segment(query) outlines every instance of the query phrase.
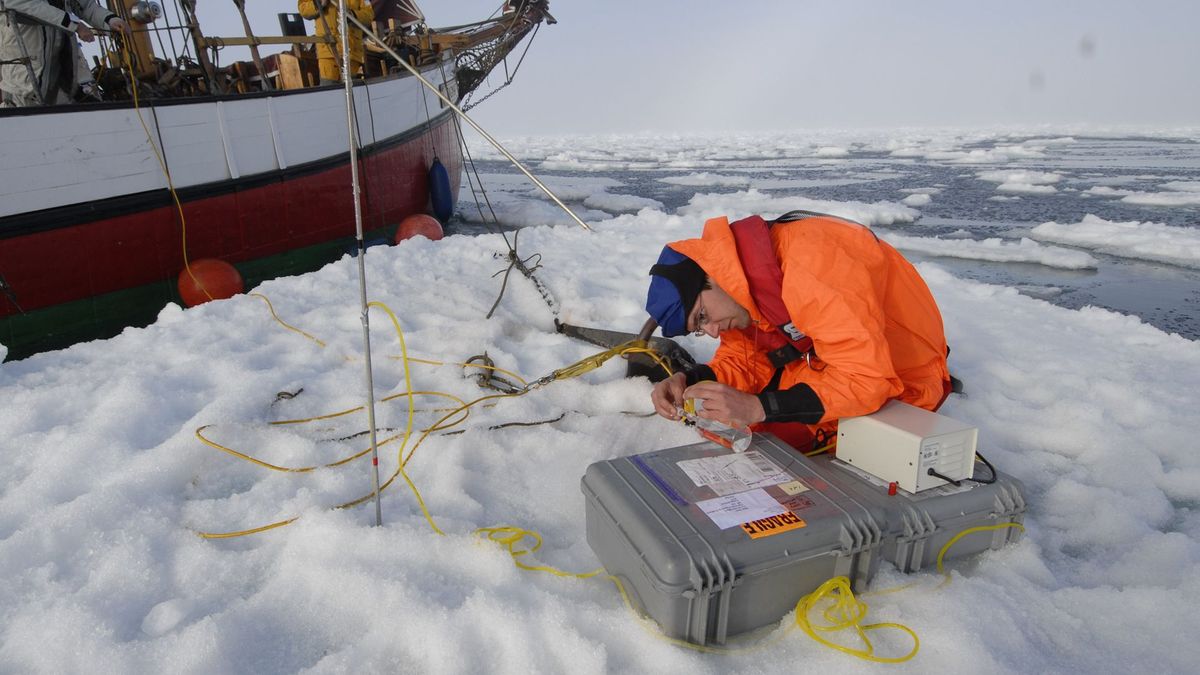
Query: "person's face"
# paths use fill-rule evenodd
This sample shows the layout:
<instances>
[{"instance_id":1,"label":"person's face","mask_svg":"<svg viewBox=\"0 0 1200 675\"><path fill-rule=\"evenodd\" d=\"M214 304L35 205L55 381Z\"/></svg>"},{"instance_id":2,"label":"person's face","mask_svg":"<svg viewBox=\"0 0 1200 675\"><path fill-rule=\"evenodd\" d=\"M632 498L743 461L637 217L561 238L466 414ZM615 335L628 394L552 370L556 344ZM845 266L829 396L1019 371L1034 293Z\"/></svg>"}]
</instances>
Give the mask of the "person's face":
<instances>
[{"instance_id":1,"label":"person's face","mask_svg":"<svg viewBox=\"0 0 1200 675\"><path fill-rule=\"evenodd\" d=\"M702 290L688 318L688 330L697 335L703 334L714 338L725 330L747 328L750 324L749 313L720 288L714 284L711 289Z\"/></svg>"}]
</instances>

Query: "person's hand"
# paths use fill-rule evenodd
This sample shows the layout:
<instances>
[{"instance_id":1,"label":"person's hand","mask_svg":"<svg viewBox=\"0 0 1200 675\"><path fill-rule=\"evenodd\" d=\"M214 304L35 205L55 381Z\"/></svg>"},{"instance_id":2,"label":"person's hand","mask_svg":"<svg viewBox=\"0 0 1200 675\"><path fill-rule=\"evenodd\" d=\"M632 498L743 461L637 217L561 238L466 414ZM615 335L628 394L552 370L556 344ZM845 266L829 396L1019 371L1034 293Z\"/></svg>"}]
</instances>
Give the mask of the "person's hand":
<instances>
[{"instance_id":1,"label":"person's hand","mask_svg":"<svg viewBox=\"0 0 1200 675\"><path fill-rule=\"evenodd\" d=\"M664 418L674 421L680 420L678 410L683 404L684 398L683 394L686 387L686 376L682 373L675 373L668 378L657 383L652 391L651 398L657 413Z\"/></svg>"},{"instance_id":2,"label":"person's hand","mask_svg":"<svg viewBox=\"0 0 1200 675\"><path fill-rule=\"evenodd\" d=\"M763 421L766 415L759 400L756 396L738 390L727 385L711 381L703 381L686 388L682 395L686 399L690 398L702 401L702 406L698 406L697 415L704 418L716 420L734 427L743 427Z\"/></svg>"},{"instance_id":3,"label":"person's hand","mask_svg":"<svg viewBox=\"0 0 1200 675\"><path fill-rule=\"evenodd\" d=\"M76 34L78 38L84 42L93 42L95 39L95 35L91 28L82 23L78 23L76 29Z\"/></svg>"},{"instance_id":4,"label":"person's hand","mask_svg":"<svg viewBox=\"0 0 1200 675\"><path fill-rule=\"evenodd\" d=\"M126 22L119 17L113 17L107 22L108 28L114 32L127 33L129 32L129 28Z\"/></svg>"}]
</instances>

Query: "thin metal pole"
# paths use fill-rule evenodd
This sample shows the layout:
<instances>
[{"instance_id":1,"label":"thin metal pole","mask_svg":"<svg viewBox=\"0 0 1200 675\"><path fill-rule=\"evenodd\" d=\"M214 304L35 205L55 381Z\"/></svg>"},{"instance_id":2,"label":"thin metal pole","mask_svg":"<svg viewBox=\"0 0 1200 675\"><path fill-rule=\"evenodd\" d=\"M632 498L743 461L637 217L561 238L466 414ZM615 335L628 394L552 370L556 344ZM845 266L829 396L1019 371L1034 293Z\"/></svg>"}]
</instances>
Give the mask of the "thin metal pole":
<instances>
[{"instance_id":1,"label":"thin metal pole","mask_svg":"<svg viewBox=\"0 0 1200 675\"><path fill-rule=\"evenodd\" d=\"M412 74L426 87L439 97L443 102L478 132L551 199L580 225L589 232L592 228L583 221L568 207L546 186L497 141L474 121L453 102L448 99L439 89L424 78L414 67L382 41L379 37L355 17L351 16L349 20L361 30Z\"/></svg>"},{"instance_id":2,"label":"thin metal pole","mask_svg":"<svg viewBox=\"0 0 1200 675\"><path fill-rule=\"evenodd\" d=\"M348 13L345 0L339 0L340 26L340 35L342 46L342 74L346 98L347 118L350 143L350 160L358 253L358 265L361 315L365 361L365 372L368 404L367 409L371 448L376 525L382 525L380 497L380 478L377 445L375 406L370 340L369 315L366 287L365 258L366 249L364 239L358 166L358 142L352 80L347 21Z\"/></svg>"}]
</instances>

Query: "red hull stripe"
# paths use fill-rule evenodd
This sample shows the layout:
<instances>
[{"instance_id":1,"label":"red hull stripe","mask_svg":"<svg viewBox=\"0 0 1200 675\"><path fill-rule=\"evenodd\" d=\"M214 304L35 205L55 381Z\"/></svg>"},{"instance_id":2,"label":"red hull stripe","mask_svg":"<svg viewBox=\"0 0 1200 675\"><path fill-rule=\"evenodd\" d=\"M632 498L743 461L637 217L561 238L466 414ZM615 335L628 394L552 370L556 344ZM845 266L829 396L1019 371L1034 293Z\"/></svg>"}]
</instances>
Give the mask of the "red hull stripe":
<instances>
[{"instance_id":1,"label":"red hull stripe","mask_svg":"<svg viewBox=\"0 0 1200 675\"><path fill-rule=\"evenodd\" d=\"M183 268L181 230L176 211L163 191L156 191L157 204L108 217L85 211L73 223L38 232L5 238L0 249L0 271L26 311L174 278ZM222 182L219 190L206 191L209 186L181 191L188 228L188 258L218 258L234 263L260 258L354 234L355 228L348 154L324 166L278 172L265 182L254 179ZM430 127L376 144L359 161L363 188L362 201L365 229L374 229L399 222L406 216L428 210L428 167L436 154L450 173L453 194L457 196L462 166L457 129L449 115L435 119ZM0 318L17 312L7 300L0 302Z\"/></svg>"},{"instance_id":2,"label":"red hull stripe","mask_svg":"<svg viewBox=\"0 0 1200 675\"><path fill-rule=\"evenodd\" d=\"M172 205L173 201L168 191L164 189L114 197L97 201L17 214L0 218L0 240L110 218ZM293 180L348 164L350 152L346 152L284 169L201 185L179 188L177 192L181 202L185 203L265 186L275 183ZM448 110L431 120L429 128L423 125L365 147L360 152L360 159L382 153L421 136L449 121L453 113Z\"/></svg>"}]
</instances>

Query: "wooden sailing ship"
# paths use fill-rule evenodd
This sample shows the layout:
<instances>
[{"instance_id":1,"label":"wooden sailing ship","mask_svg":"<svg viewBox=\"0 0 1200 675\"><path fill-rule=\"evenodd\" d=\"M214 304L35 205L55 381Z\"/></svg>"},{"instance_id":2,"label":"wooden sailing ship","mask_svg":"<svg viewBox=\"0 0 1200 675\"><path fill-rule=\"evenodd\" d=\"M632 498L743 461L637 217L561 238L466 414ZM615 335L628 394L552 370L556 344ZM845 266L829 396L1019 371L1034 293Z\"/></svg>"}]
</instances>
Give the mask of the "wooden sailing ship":
<instances>
[{"instance_id":1,"label":"wooden sailing ship","mask_svg":"<svg viewBox=\"0 0 1200 675\"><path fill-rule=\"evenodd\" d=\"M282 36L257 36L247 24L244 37L209 37L202 32L191 0L174 0L175 20L154 17L146 2L111 0L110 8L130 23L132 36L104 41L94 71L106 100L76 105L0 109L0 343L8 347L10 359L116 333L126 326L151 323L165 303L178 300L176 282L187 259L216 258L236 265L249 287L264 279L311 270L350 251L355 231L346 96L342 84L319 86L314 46L326 38L307 35L295 16L281 15ZM387 237L401 219L430 209L430 169L436 158L447 170L450 204L456 200L462 164L459 130L453 113L395 60L368 40L364 74L353 87L363 219L368 239ZM490 19L450 29L429 29L420 11L408 0L376 0L374 32L452 100L465 105L495 67L546 23L553 23L545 0L509 2ZM173 31L185 51L164 59L150 49L157 32ZM248 45L253 58L220 67L208 56L214 49Z\"/></svg>"}]
</instances>

